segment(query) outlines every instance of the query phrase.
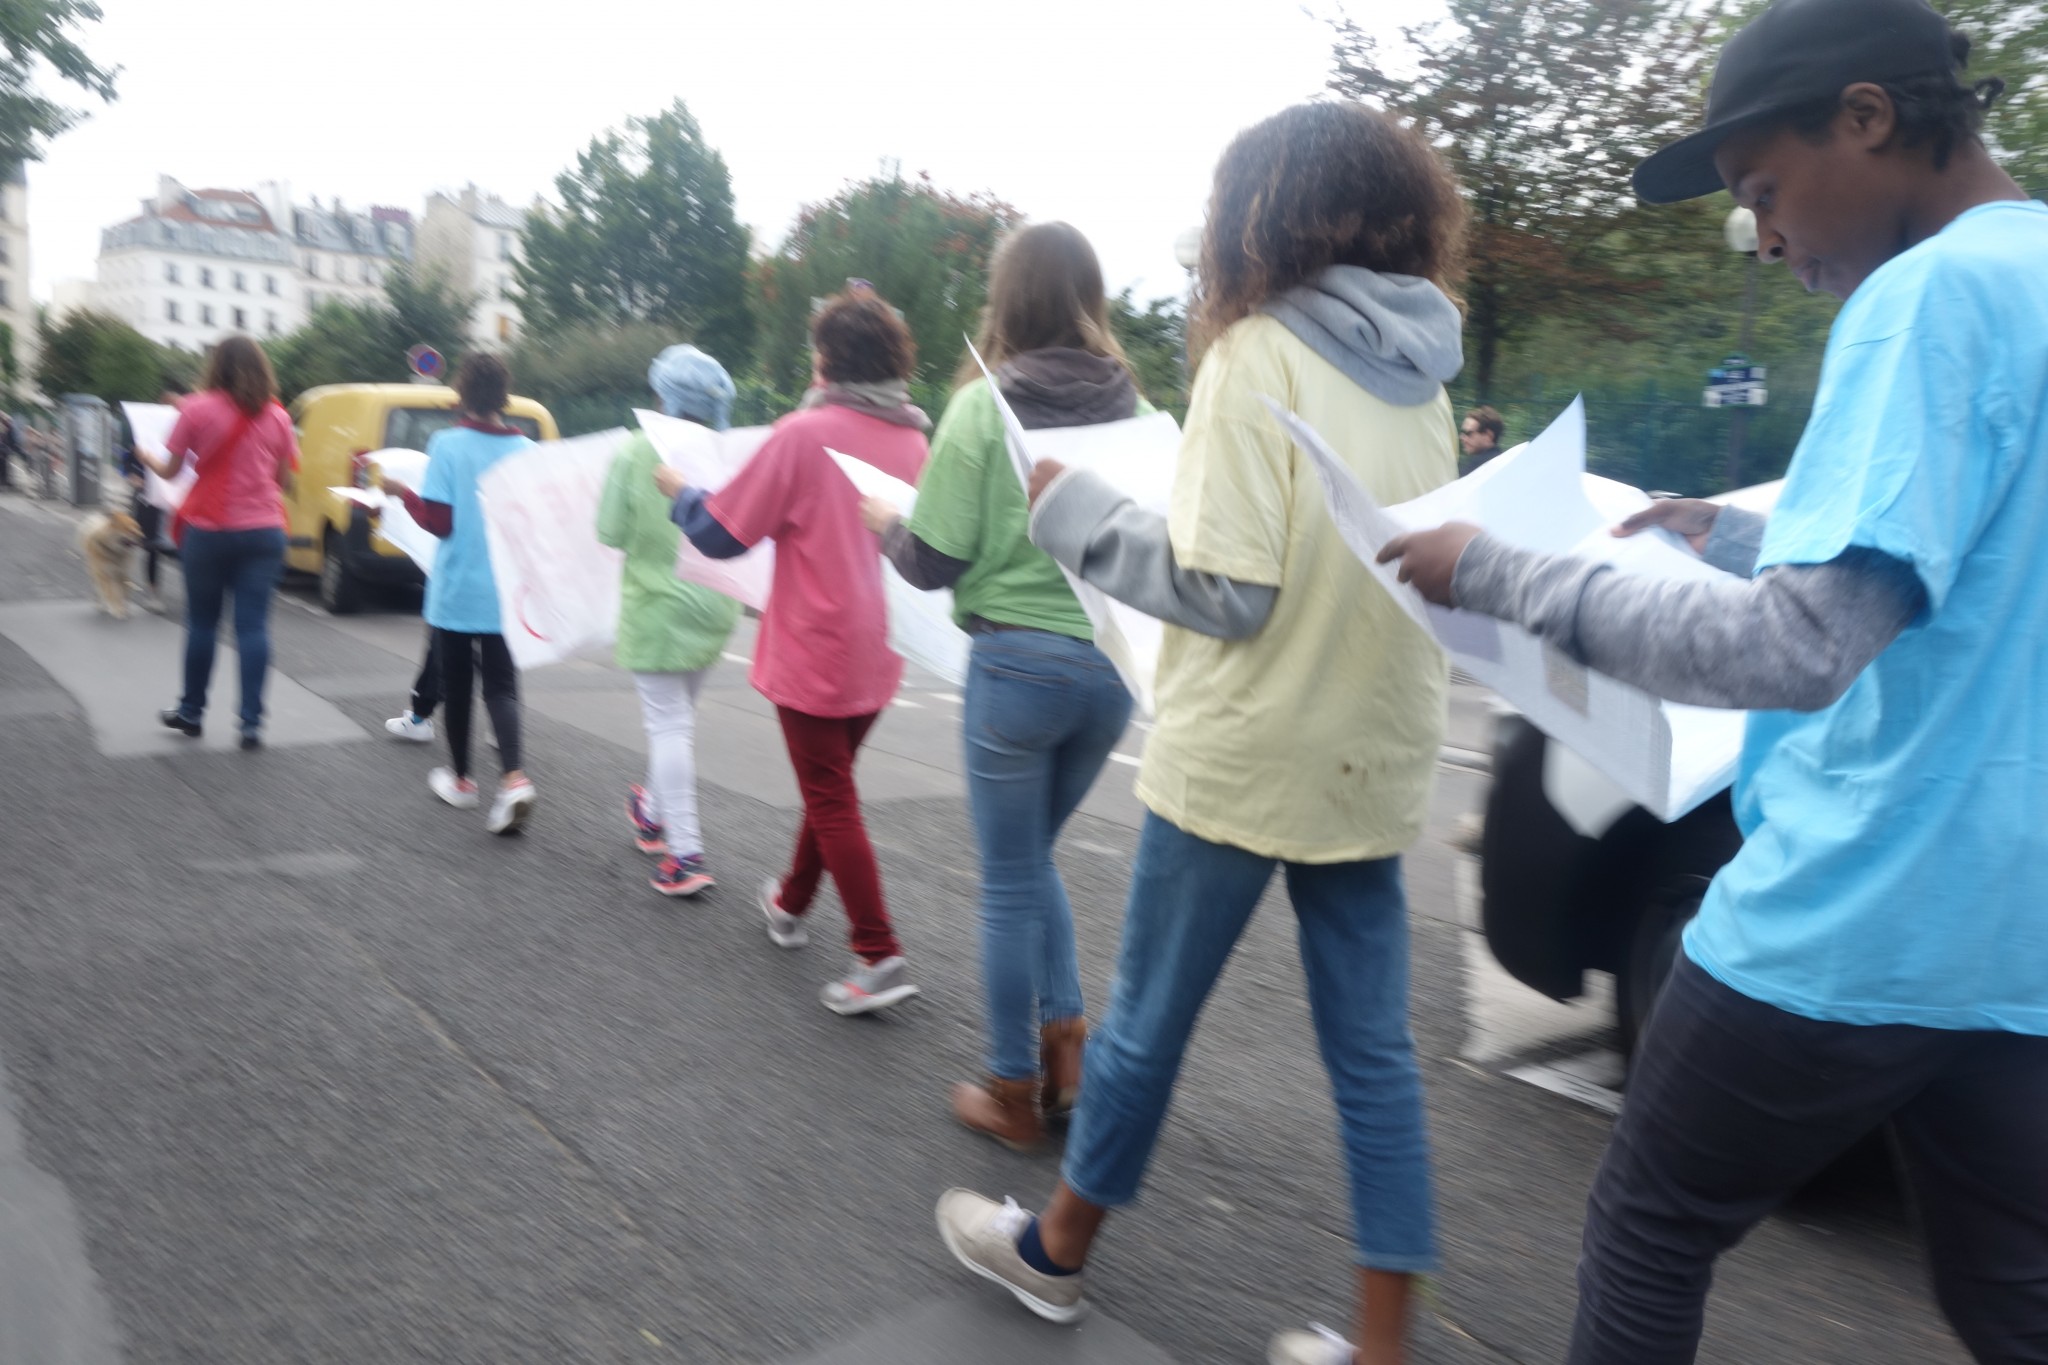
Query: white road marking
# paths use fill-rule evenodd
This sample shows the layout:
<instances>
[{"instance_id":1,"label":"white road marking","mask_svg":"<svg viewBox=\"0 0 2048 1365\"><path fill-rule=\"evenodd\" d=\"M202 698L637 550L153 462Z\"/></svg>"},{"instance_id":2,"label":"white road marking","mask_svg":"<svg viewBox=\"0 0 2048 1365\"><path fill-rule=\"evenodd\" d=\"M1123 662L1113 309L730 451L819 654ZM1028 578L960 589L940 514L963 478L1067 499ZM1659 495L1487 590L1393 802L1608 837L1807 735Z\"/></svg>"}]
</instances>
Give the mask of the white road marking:
<instances>
[{"instance_id":1,"label":"white road marking","mask_svg":"<svg viewBox=\"0 0 2048 1365\"><path fill-rule=\"evenodd\" d=\"M958 694L946 692L934 692L929 695L936 701L953 704L964 704L964 698Z\"/></svg>"},{"instance_id":2,"label":"white road marking","mask_svg":"<svg viewBox=\"0 0 2048 1365\"><path fill-rule=\"evenodd\" d=\"M923 709L920 703L901 697L892 699L891 705L902 708L911 709Z\"/></svg>"},{"instance_id":3,"label":"white road marking","mask_svg":"<svg viewBox=\"0 0 2048 1365\"><path fill-rule=\"evenodd\" d=\"M749 657L729 652L723 652L721 656L723 660L737 664L750 665L752 661Z\"/></svg>"},{"instance_id":4,"label":"white road marking","mask_svg":"<svg viewBox=\"0 0 2048 1365\"><path fill-rule=\"evenodd\" d=\"M1111 760L1128 766L1135 767L1141 766L1142 761L1140 757L1113 751L1109 756Z\"/></svg>"},{"instance_id":5,"label":"white road marking","mask_svg":"<svg viewBox=\"0 0 2048 1365\"><path fill-rule=\"evenodd\" d=\"M1622 1103L1621 1084L1625 1066L1619 1054L1611 1049L1599 1048L1555 1062L1529 1065L1510 1069L1507 1075L1574 1100L1610 1115L1618 1114Z\"/></svg>"}]
</instances>

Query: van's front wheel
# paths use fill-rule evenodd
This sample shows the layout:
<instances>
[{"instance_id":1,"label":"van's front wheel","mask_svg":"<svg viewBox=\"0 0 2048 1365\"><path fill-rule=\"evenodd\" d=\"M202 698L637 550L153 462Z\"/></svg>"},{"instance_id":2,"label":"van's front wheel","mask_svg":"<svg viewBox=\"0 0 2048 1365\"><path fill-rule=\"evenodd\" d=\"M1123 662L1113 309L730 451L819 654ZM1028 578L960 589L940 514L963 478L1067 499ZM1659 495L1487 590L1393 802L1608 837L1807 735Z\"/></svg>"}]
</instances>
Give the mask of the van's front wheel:
<instances>
[{"instance_id":1,"label":"van's front wheel","mask_svg":"<svg viewBox=\"0 0 2048 1365\"><path fill-rule=\"evenodd\" d=\"M322 605L331 613L337 615L352 614L360 609L362 600L362 584L347 564L344 546L340 537L331 532L324 538L322 563L319 579L319 595Z\"/></svg>"}]
</instances>

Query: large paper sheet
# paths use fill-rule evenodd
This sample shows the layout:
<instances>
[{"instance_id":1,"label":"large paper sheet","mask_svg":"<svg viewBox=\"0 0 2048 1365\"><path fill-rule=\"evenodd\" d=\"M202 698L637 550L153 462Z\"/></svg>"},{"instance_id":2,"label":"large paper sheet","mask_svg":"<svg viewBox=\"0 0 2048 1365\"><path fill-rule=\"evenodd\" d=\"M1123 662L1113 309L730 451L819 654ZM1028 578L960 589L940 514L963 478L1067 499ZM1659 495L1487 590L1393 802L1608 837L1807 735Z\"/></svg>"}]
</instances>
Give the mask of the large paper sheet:
<instances>
[{"instance_id":1,"label":"large paper sheet","mask_svg":"<svg viewBox=\"0 0 2048 1365\"><path fill-rule=\"evenodd\" d=\"M1131 497L1138 506L1163 516L1168 513L1181 433L1170 414L1158 413L1113 423L1026 431L1010 408L982 358L969 346L987 379L1005 429L1012 466L1027 488L1032 465L1045 459L1094 472ZM1163 629L1162 623L1111 597L1062 568L1094 631L1096 645L1111 659L1139 708L1148 715L1153 712L1155 679Z\"/></svg>"},{"instance_id":2,"label":"large paper sheet","mask_svg":"<svg viewBox=\"0 0 2048 1365\"><path fill-rule=\"evenodd\" d=\"M408 513L403 502L377 488L335 487L332 491L377 513L377 533L409 557L425 574L432 575L439 542L437 538L419 526ZM417 492L422 486L428 459L424 453L406 448L388 448L368 454L364 459L380 480L386 477Z\"/></svg>"},{"instance_id":3,"label":"large paper sheet","mask_svg":"<svg viewBox=\"0 0 2048 1365\"><path fill-rule=\"evenodd\" d=\"M757 427L717 432L699 424L647 410L636 410L635 417L665 463L677 469L694 486L716 493L752 458L769 436L771 428ZM723 560L708 558L684 538L679 549L677 576L730 597L759 612L766 607L773 579L774 549L772 541L762 541L738 557Z\"/></svg>"},{"instance_id":4,"label":"large paper sheet","mask_svg":"<svg viewBox=\"0 0 2048 1365\"><path fill-rule=\"evenodd\" d=\"M881 559L891 647L902 657L956 687L965 685L971 641L953 620L953 596L950 590L922 591L905 581L885 556ZM828 449L828 453L863 497L875 497L894 505L907 520L915 506L915 487L855 457Z\"/></svg>"},{"instance_id":5,"label":"large paper sheet","mask_svg":"<svg viewBox=\"0 0 2048 1365\"><path fill-rule=\"evenodd\" d=\"M1550 737L1576 751L1662 820L1675 820L1730 782L1740 749L1746 713L1671 704L1583 666L1515 625L1426 603L1412 587L1399 582L1397 566L1377 564L1377 551L1396 535L1456 520L1474 523L1510 544L1550 554L1570 554L1616 564L1619 571L1662 578L1728 579L1662 530L1621 540L1608 533L1614 523L1650 501L1641 491L1585 473L1585 414L1577 400L1540 437L1489 462L1473 474L1413 501L1381 508L1344 460L1307 423L1267 398L1282 425L1311 458L1341 537L1405 611L1435 637L1463 672L1502 695Z\"/></svg>"},{"instance_id":6,"label":"large paper sheet","mask_svg":"<svg viewBox=\"0 0 2048 1365\"><path fill-rule=\"evenodd\" d=\"M616 638L624 554L601 544L595 534L599 504L611 464L630 433L618 429L574 439L543 443L499 461L480 480L479 492L502 617L502 632L515 662L523 671L608 649Z\"/></svg>"},{"instance_id":7,"label":"large paper sheet","mask_svg":"<svg viewBox=\"0 0 2048 1365\"><path fill-rule=\"evenodd\" d=\"M167 443L179 414L177 408L167 405L125 402L121 404L137 446L160 460L169 460ZM176 513L196 479L196 467L183 463L181 451L181 464L177 477L168 481L144 467L144 500L166 512Z\"/></svg>"}]
</instances>

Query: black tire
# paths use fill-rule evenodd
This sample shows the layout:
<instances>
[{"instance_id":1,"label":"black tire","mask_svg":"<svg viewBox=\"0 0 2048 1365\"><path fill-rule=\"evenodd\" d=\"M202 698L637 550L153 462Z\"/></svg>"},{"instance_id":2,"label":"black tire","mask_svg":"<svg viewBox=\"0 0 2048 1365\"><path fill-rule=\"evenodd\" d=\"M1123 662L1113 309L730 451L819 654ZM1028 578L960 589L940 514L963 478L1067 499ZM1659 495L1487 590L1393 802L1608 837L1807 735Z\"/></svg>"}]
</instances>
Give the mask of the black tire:
<instances>
[{"instance_id":1,"label":"black tire","mask_svg":"<svg viewBox=\"0 0 2048 1365\"><path fill-rule=\"evenodd\" d=\"M1710 879L1693 874L1673 874L1657 884L1633 925L1616 979L1616 1013L1624 1055L1632 1055L1676 961L1684 928L1697 915Z\"/></svg>"},{"instance_id":2,"label":"black tire","mask_svg":"<svg viewBox=\"0 0 2048 1365\"><path fill-rule=\"evenodd\" d=\"M362 604L362 585L347 563L344 545L340 537L330 532L324 539L322 564L319 579L319 600L329 612L336 615L352 614L360 609Z\"/></svg>"}]
</instances>

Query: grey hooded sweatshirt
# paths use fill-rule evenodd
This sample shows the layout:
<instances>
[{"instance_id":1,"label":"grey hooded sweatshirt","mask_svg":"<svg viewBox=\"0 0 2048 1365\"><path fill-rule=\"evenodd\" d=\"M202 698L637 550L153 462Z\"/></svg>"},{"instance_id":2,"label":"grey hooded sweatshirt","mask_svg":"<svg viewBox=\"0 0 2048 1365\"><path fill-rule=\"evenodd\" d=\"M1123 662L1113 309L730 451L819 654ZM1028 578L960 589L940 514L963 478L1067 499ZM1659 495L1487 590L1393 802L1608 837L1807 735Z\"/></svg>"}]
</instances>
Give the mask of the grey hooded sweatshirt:
<instances>
[{"instance_id":1,"label":"grey hooded sweatshirt","mask_svg":"<svg viewBox=\"0 0 2048 1365\"><path fill-rule=\"evenodd\" d=\"M1271 613L1278 589L1181 568L1174 559L1165 518L1141 508L1099 476L1070 468L1051 483L1032 508L1029 537L1064 567L1111 596L1161 620L1217 638L1242 640L1258 633ZM1366 391L1401 407L1431 402L1462 366L1462 320L1454 304L1431 282L1410 276L1385 275L1351 266L1333 266L1316 279L1270 302L1264 310Z\"/></svg>"}]
</instances>

